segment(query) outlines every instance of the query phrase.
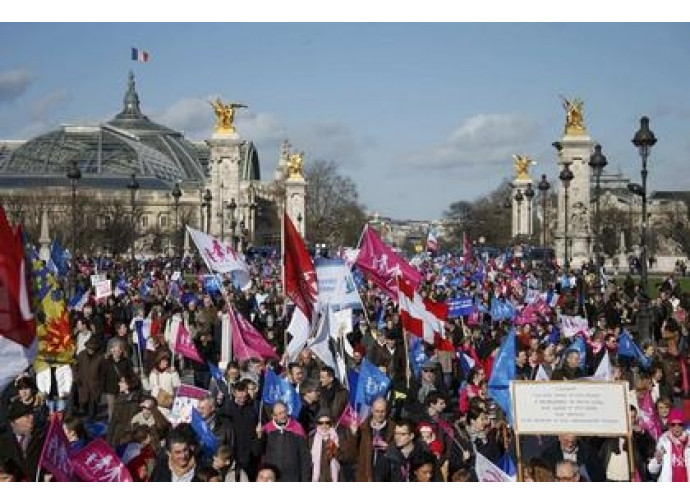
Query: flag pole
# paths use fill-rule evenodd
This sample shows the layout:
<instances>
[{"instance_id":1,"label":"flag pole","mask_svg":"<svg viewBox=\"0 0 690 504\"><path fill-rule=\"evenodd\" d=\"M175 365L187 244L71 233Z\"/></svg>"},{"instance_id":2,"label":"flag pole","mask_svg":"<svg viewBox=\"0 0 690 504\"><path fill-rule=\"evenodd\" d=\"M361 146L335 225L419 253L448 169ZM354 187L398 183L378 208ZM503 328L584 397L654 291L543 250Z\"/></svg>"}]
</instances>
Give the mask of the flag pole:
<instances>
[{"instance_id":1,"label":"flag pole","mask_svg":"<svg viewBox=\"0 0 690 504\"><path fill-rule=\"evenodd\" d=\"M280 239L281 251L280 255L281 273L281 280L283 299L283 314L287 320L287 298L285 278L285 219L286 215L285 202L283 202L283 206L281 214L281 224ZM286 329L283 332L283 346L285 355L287 355L288 341L287 323L285 324ZM289 362L285 365L289 364Z\"/></svg>"},{"instance_id":2,"label":"flag pole","mask_svg":"<svg viewBox=\"0 0 690 504\"><path fill-rule=\"evenodd\" d=\"M408 338L408 331L403 328L403 340L405 356L406 366L406 381L407 387L409 390L411 377L410 364L409 347ZM398 293L398 310L400 311L399 297L400 295L399 279L399 275L396 274L395 278L396 280L396 285Z\"/></svg>"},{"instance_id":3,"label":"flag pole","mask_svg":"<svg viewBox=\"0 0 690 504\"><path fill-rule=\"evenodd\" d=\"M223 298L228 308L228 310L232 309L232 305L229 299L228 294L222 282L219 280L217 272L211 268L205 255L201 250L200 252L198 245L192 236L192 240L197 248L197 250L202 258L210 274L213 275L220 289ZM229 360L228 362L232 361L232 345L230 345ZM186 229L187 233L189 233L190 228L187 224ZM230 343L232 340L232 335L230 335Z\"/></svg>"}]
</instances>

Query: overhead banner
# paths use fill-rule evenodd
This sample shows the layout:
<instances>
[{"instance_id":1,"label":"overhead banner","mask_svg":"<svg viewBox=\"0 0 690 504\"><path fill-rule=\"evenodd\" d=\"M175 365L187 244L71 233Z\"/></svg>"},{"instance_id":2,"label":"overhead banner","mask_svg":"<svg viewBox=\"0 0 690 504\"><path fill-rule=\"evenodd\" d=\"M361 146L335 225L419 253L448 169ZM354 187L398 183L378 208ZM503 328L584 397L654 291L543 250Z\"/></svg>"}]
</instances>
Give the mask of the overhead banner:
<instances>
[{"instance_id":1,"label":"overhead banner","mask_svg":"<svg viewBox=\"0 0 690 504\"><path fill-rule=\"evenodd\" d=\"M347 308L361 308L362 304L358 291L349 269L344 260L340 259L327 259L319 258L315 260L315 267L317 275L318 291L318 300L322 305L329 304L337 311Z\"/></svg>"},{"instance_id":2,"label":"overhead banner","mask_svg":"<svg viewBox=\"0 0 690 504\"><path fill-rule=\"evenodd\" d=\"M520 435L559 434L572 434L588 436L625 436L629 434L629 418L627 382L541 381L536 382L524 381L512 381L512 404L515 432Z\"/></svg>"}]
</instances>

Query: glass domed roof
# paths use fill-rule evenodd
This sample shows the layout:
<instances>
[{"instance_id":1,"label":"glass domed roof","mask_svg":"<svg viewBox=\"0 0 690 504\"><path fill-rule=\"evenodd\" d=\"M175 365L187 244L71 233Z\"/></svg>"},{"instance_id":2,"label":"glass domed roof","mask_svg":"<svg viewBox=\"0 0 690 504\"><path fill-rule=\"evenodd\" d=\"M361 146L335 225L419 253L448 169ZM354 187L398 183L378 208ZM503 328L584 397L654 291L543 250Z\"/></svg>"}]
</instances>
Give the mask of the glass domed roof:
<instances>
[{"instance_id":1,"label":"glass domed roof","mask_svg":"<svg viewBox=\"0 0 690 504\"><path fill-rule=\"evenodd\" d=\"M179 180L183 182L204 181L208 150L191 143L181 133L152 122L141 112L133 75L130 71L123 111L109 122L98 126L64 126L59 129L34 138L12 152L8 159L0 167L0 176L34 177L59 180L61 184L67 182L65 175L71 164L76 161L85 178L93 178L90 185L99 185L97 181L102 180L105 186L117 179L129 177L133 171L141 179L152 179L150 186L168 186Z\"/></svg>"}]
</instances>

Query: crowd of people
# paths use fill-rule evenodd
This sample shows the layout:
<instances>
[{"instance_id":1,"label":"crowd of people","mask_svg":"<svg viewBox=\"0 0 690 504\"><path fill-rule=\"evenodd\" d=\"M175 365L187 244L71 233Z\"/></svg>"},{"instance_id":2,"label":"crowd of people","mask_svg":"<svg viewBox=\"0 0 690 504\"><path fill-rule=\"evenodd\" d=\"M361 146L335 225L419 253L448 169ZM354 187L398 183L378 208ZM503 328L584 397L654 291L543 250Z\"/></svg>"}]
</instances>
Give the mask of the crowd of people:
<instances>
[{"instance_id":1,"label":"crowd of people","mask_svg":"<svg viewBox=\"0 0 690 504\"><path fill-rule=\"evenodd\" d=\"M654 287L650 298L631 274L621 283L603 278L590 263L573 270L533 268L517 258L489 259L447 255L418 257L415 263L423 278L418 290L423 298L441 304L460 296L473 298L473 312L445 318L443 336L434 342L422 341L420 360L412 355L397 303L354 268L363 309L355 310L343 357L348 371L356 374L367 360L391 379L388 391L357 410L352 402L352 386L336 369L323 363L307 345L291 360L287 348L292 336L287 331L293 307L283 293L279 257L258 255L250 259L252 286L242 291L225 278L221 289L211 289L203 277L204 268L192 260L171 263L166 259L141 261L133 274L126 263L81 260L80 289L89 292L89 277L96 267L122 289L106 299L93 299L71 309L69 323L74 352L68 362L49 363L46 377L29 368L3 391L0 410L0 480L45 482L55 478L39 462L48 427L57 417L75 454L95 438L104 439L124 463L134 481L193 481L434 482L479 481L477 459L487 460L509 476L528 481L689 481L690 446L685 425L690 397L688 301L673 274ZM517 459L516 437L507 415L487 390L494 360L506 336L516 330L515 378L521 380L578 380L595 375L605 356L611 363L610 379L627 381L631 395L632 446L626 438L585 437L572 435L521 437L521 458ZM222 318L231 306L252 324L280 357L227 362L220 379L214 370L221 360ZM174 413L176 393L186 383L206 392L195 407L214 439L212 451L193 427ZM302 401L299 413L291 417L289 405L279 399L270 404L262 400L266 372L269 368L292 385ZM203 362L192 361L174 353L166 333L175 317L185 325ZM536 291L540 308L529 316L497 321L488 308L496 298L521 310ZM584 353L573 346L573 335L565 336L561 322L564 315L587 320ZM625 332L642 349L639 358L618 354L618 343ZM140 343L137 325L145 321L149 327L145 346Z\"/></svg>"}]
</instances>

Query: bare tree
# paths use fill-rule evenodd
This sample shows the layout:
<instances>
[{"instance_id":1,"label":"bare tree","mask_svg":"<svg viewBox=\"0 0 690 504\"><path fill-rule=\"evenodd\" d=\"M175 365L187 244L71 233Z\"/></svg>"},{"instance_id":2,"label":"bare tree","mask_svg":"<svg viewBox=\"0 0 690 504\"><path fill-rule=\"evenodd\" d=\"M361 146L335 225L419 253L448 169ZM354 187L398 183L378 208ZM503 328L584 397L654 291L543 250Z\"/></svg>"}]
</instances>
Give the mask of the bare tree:
<instances>
[{"instance_id":1,"label":"bare tree","mask_svg":"<svg viewBox=\"0 0 690 504\"><path fill-rule=\"evenodd\" d=\"M316 160L307 167L305 175L307 182L306 209L307 239L313 243L322 242L330 246L349 245L355 245L366 222L365 209L359 201L359 196L354 181L347 176L339 174L337 166L333 161Z\"/></svg>"}]
</instances>

